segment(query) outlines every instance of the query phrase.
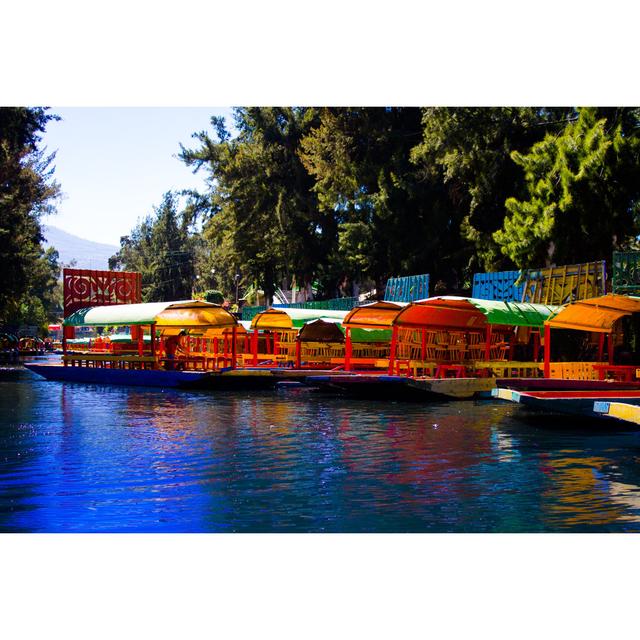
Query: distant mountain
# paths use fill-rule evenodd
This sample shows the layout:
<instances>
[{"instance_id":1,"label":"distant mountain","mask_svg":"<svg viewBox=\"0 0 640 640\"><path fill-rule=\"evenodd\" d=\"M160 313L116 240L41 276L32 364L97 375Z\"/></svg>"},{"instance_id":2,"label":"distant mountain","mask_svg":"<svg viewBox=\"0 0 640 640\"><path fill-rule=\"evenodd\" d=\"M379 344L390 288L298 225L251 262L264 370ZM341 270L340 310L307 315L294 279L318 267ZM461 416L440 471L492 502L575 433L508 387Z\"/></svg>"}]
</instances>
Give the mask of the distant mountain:
<instances>
[{"instance_id":1,"label":"distant mountain","mask_svg":"<svg viewBox=\"0 0 640 640\"><path fill-rule=\"evenodd\" d=\"M101 270L108 269L108 259L118 251L119 247L112 245L99 243L81 238L52 226L43 226L43 233L45 237L45 246L53 246L59 253L61 263L68 264L73 260L77 262L76 267L80 268Z\"/></svg>"}]
</instances>

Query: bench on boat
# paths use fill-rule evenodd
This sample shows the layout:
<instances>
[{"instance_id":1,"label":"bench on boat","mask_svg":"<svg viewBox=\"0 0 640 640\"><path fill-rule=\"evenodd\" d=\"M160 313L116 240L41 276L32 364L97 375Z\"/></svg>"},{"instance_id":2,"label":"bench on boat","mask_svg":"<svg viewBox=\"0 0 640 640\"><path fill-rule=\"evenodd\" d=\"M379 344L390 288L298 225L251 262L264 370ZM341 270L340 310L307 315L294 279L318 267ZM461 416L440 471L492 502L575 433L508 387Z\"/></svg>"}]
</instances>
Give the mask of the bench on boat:
<instances>
[{"instance_id":1,"label":"bench on boat","mask_svg":"<svg viewBox=\"0 0 640 640\"><path fill-rule=\"evenodd\" d=\"M133 355L117 356L110 354L86 353L74 353L72 354L63 355L62 360L64 365L84 367L91 367L129 369L150 369L157 368L157 361L155 357L151 356L137 356Z\"/></svg>"},{"instance_id":2,"label":"bench on boat","mask_svg":"<svg viewBox=\"0 0 640 640\"><path fill-rule=\"evenodd\" d=\"M364 369L384 369L388 368L389 359L384 359L373 357L349 357L350 368L355 369L361 368ZM345 364L346 358L342 357L332 357L330 360L330 364L334 367L344 366Z\"/></svg>"}]
</instances>

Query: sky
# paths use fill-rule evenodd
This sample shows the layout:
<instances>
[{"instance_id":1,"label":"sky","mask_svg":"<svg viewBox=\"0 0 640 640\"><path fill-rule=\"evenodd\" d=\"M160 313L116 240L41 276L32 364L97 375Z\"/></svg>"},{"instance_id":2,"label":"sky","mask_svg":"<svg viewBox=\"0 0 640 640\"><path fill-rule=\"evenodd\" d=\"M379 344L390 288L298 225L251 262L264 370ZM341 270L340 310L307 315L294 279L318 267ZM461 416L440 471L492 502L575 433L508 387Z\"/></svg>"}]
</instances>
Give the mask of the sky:
<instances>
[{"instance_id":1,"label":"sky","mask_svg":"<svg viewBox=\"0 0 640 640\"><path fill-rule=\"evenodd\" d=\"M56 151L54 177L61 185L63 196L57 207L57 214L44 218L43 222L88 240L118 245L121 236L128 234L139 219L151 213L166 191L204 187L204 175L202 171L195 175L177 157L180 142L187 147L193 144L191 133L204 130L211 131L210 120L211 115L224 115L231 127L231 108L149 107L85 107L63 108L51 107L50 113L59 115L63 120L48 123L42 142L49 152Z\"/></svg>"}]
</instances>

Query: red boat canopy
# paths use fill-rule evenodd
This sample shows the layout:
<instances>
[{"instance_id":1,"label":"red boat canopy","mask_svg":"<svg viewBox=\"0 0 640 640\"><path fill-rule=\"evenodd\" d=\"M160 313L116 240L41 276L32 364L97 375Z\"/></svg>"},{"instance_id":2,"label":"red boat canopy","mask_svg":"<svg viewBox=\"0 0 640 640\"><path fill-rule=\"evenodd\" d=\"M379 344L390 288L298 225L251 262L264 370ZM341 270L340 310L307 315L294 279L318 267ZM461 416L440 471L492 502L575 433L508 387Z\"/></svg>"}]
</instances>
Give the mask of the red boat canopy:
<instances>
[{"instance_id":1,"label":"red boat canopy","mask_svg":"<svg viewBox=\"0 0 640 640\"><path fill-rule=\"evenodd\" d=\"M520 326L540 328L549 317L560 308L539 304L496 301L452 296L442 296L427 299L410 304L398 313L393 324L402 327L436 327L460 329L484 329L487 325Z\"/></svg>"}]
</instances>

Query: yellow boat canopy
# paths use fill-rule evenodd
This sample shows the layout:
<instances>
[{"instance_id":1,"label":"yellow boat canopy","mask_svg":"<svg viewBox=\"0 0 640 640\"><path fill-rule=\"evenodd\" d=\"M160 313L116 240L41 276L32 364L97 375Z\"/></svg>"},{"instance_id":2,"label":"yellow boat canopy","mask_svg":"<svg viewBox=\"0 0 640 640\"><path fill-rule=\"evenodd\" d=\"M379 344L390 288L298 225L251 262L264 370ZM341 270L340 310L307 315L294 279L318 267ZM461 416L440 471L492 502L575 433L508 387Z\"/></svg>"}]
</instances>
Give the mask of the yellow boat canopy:
<instances>
[{"instance_id":1,"label":"yellow boat canopy","mask_svg":"<svg viewBox=\"0 0 640 640\"><path fill-rule=\"evenodd\" d=\"M395 319L400 312L408 303L381 301L357 307L348 312L343 322L343 327L373 329L390 329Z\"/></svg>"},{"instance_id":2,"label":"yellow boat canopy","mask_svg":"<svg viewBox=\"0 0 640 640\"><path fill-rule=\"evenodd\" d=\"M557 329L569 329L607 333L611 332L616 321L625 316L640 312L640 298L629 296L613 294L578 301L568 304L544 324Z\"/></svg>"},{"instance_id":3,"label":"yellow boat canopy","mask_svg":"<svg viewBox=\"0 0 640 640\"><path fill-rule=\"evenodd\" d=\"M177 328L186 330L193 329L202 330L237 326L238 322L232 314L219 305L197 300L182 301L115 305L108 306L91 307L78 310L66 318L63 324L67 326L110 326L143 325L155 324L158 329L165 329Z\"/></svg>"},{"instance_id":4,"label":"yellow boat canopy","mask_svg":"<svg viewBox=\"0 0 640 640\"><path fill-rule=\"evenodd\" d=\"M251 328L261 330L270 330L299 329L308 322L320 319L335 319L341 322L348 313L345 311L336 310L304 309L288 308L282 309L270 308L257 314L253 319L251 323Z\"/></svg>"}]
</instances>

